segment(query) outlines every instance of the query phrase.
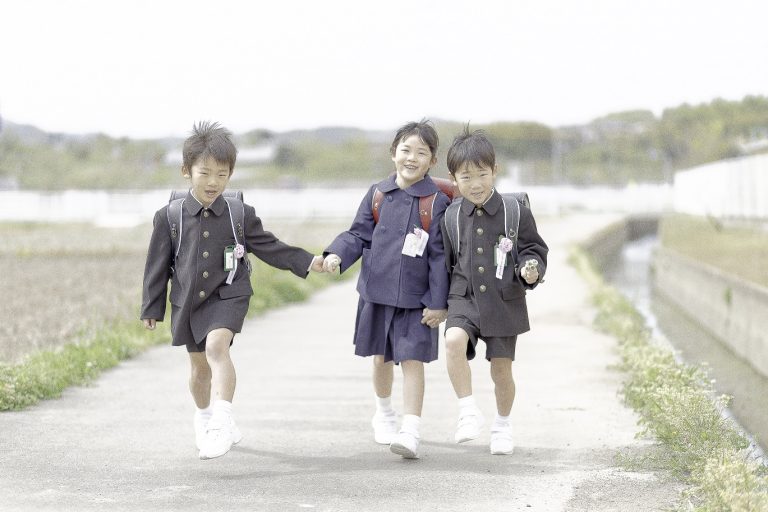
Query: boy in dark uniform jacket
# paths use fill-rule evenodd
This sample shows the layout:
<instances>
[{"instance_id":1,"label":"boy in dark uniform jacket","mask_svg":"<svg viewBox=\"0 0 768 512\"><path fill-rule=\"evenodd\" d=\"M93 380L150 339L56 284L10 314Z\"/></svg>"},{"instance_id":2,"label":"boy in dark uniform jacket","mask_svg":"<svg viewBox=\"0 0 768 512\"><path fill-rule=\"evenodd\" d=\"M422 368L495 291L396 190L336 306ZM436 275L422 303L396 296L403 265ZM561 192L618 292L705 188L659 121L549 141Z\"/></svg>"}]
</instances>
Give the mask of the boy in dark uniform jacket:
<instances>
[{"instance_id":1,"label":"boy in dark uniform jacket","mask_svg":"<svg viewBox=\"0 0 768 512\"><path fill-rule=\"evenodd\" d=\"M523 205L519 205L519 226L507 226L507 209L518 207L514 199L505 199L493 188L497 170L494 149L482 132L465 129L464 133L456 137L448 152L447 160L448 168L463 198L455 215L444 215L442 227L447 262L451 275L445 336L448 374L459 400L459 419L454 441L460 443L477 438L484 421L472 395L471 373L468 361L474 358L478 338L486 342L486 359L490 360L491 376L495 385L497 413L491 432L490 451L494 454L511 454L514 446L509 418L515 394L512 370L517 335L530 330L525 298L526 290L533 289L542 279L546 268L547 246L538 233L531 211ZM454 254L447 226L447 222L458 223L458 254Z\"/></svg>"},{"instance_id":2,"label":"boy in dark uniform jacket","mask_svg":"<svg viewBox=\"0 0 768 512\"><path fill-rule=\"evenodd\" d=\"M156 212L145 268L141 317L146 328L154 330L156 322L164 320L168 282L171 281L170 302L172 306L171 321L173 346L186 346L191 362L190 390L197 408L194 418L196 441L201 459L215 458L225 454L242 437L231 416L231 404L235 388L235 370L230 357L230 347L235 333L240 332L253 293L246 264L247 252L251 252L272 266L290 271L304 279L311 269L322 273L322 256L314 256L303 249L286 245L264 229L252 206L236 201L229 203L222 195L232 174L237 153L229 132L215 123L200 123L193 128L193 135L184 142L182 175L191 181L191 188L180 208L177 238L172 239L167 205ZM243 208L242 235L235 236L236 230L230 208Z\"/></svg>"}]
</instances>

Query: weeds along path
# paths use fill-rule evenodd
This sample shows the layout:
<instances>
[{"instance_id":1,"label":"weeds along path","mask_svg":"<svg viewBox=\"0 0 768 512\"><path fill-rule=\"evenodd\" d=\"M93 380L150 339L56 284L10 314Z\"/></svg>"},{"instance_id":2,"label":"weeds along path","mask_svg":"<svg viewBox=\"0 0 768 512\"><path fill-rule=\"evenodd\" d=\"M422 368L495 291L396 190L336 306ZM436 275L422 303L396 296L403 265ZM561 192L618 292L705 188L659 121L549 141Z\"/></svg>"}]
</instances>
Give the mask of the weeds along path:
<instances>
[{"instance_id":1,"label":"weeds along path","mask_svg":"<svg viewBox=\"0 0 768 512\"><path fill-rule=\"evenodd\" d=\"M622 376L609 368L618 361L614 340L593 330L588 288L566 261L568 245L605 225L612 217L540 219L540 230L552 247L546 283L529 296L533 330L520 337L515 371L518 394L512 414L517 448L513 456L490 456L487 429L477 441L459 445L452 442L456 418L456 400L446 374L444 357L426 366L426 392L422 426L422 459L408 462L373 442L370 424L373 407L370 360L354 357L351 342L357 298L353 279L322 290L306 302L273 310L248 321L232 348L239 377L234 412L245 439L223 459L198 461L192 429L192 403L187 390L188 364L185 351L167 346L155 347L105 373L90 387L68 389L61 399L46 401L21 412L0 413L0 452L7 463L0 475L0 499L4 510L250 510L337 510L341 511L434 510L646 511L667 508L676 501L678 486L649 471L625 472L616 465L616 454L643 452L650 443L635 439L636 416L620 403L617 393ZM474 393L488 420L496 409L488 365L481 355L472 362ZM402 413L402 379L397 369L393 405Z\"/></svg>"}]
</instances>

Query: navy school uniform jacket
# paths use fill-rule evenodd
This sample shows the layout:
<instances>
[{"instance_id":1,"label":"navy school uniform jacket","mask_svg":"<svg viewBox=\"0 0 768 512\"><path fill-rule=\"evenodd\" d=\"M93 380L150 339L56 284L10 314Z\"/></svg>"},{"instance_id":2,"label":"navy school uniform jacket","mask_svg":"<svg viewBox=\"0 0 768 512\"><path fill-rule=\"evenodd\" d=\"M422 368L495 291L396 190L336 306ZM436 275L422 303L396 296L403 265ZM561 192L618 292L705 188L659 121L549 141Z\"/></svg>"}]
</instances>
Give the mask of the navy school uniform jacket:
<instances>
[{"instance_id":1,"label":"navy school uniform jacket","mask_svg":"<svg viewBox=\"0 0 768 512\"><path fill-rule=\"evenodd\" d=\"M454 254L444 230L446 258L450 270L450 262L456 262L452 269L449 299L451 303L449 314L459 313L470 301L479 311L481 335L492 337L505 337L519 334L530 330L525 294L527 290L535 287L543 278L546 270L548 247L538 232L534 218L529 208L521 205L517 245L517 262L521 267L528 258L538 260L539 281L529 285L523 280L508 254L509 265L505 268L501 279L496 278L496 267L494 263L495 246L505 231L505 214L501 196L495 191L482 207L477 207L470 201L463 199L458 216L460 227L460 248L458 257ZM445 222L456 222L456 217L450 219L444 217L440 227L445 230Z\"/></svg>"},{"instance_id":2,"label":"navy school uniform jacket","mask_svg":"<svg viewBox=\"0 0 768 512\"><path fill-rule=\"evenodd\" d=\"M326 249L325 254L337 254L341 259L340 271L343 272L362 256L362 263L357 289L362 299L368 302L408 309L425 308L438 310L447 308L447 297L449 283L445 263L441 229L441 219L450 201L438 188L429 176L405 189L399 189L393 175L371 187L363 199L349 230L340 234ZM401 254L407 233L412 233L415 227L422 228L418 210L420 197L428 196L437 193L433 206L428 242L422 257L412 257ZM375 225L372 210L372 201L376 187L385 194L379 209L379 222Z\"/></svg>"},{"instance_id":3,"label":"navy school uniform jacket","mask_svg":"<svg viewBox=\"0 0 768 512\"><path fill-rule=\"evenodd\" d=\"M175 245L171 239L166 206L157 211L154 217L144 276L141 319L163 320L165 315L167 284L171 280L170 302L174 306L172 326L176 343L176 323L189 321L196 343L202 341L211 326L237 326L242 324L245 311L231 312L239 318L209 318L206 312L218 308L207 308L206 303L243 296L248 297L253 294L249 275L243 261L239 262L235 278L229 286L225 283L229 272L224 270L224 249L236 244L225 199L221 195L206 209L189 192L182 206L182 240L173 276L170 271ZM274 267L290 271L302 278L306 277L313 258L312 254L300 248L289 246L264 229L252 206L244 204L244 249Z\"/></svg>"}]
</instances>

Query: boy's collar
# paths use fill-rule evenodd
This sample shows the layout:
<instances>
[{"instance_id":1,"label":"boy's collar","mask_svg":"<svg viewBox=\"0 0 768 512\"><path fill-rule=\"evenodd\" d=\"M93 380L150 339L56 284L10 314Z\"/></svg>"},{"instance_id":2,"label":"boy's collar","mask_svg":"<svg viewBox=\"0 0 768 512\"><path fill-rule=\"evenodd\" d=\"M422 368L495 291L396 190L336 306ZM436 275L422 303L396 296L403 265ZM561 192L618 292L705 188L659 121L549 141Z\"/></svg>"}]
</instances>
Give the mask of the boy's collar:
<instances>
[{"instance_id":1,"label":"boy's collar","mask_svg":"<svg viewBox=\"0 0 768 512\"><path fill-rule=\"evenodd\" d=\"M201 210L205 208L199 200L194 195L190 189L187 196L187 200L184 203L186 209L191 215L196 216ZM219 195L208 208L217 216L222 215L226 209L226 202L223 195Z\"/></svg>"},{"instance_id":2,"label":"boy's collar","mask_svg":"<svg viewBox=\"0 0 768 512\"><path fill-rule=\"evenodd\" d=\"M481 206L477 207L473 202L466 199L466 198L462 200L461 207L462 211L467 215L472 215L476 209L480 208L484 210L490 215L494 215L502 204L502 200L500 195L494 188L491 194Z\"/></svg>"},{"instance_id":3,"label":"boy's collar","mask_svg":"<svg viewBox=\"0 0 768 512\"><path fill-rule=\"evenodd\" d=\"M426 197L439 191L438 187L427 174L423 179L402 190L413 197ZM377 189L384 193L391 192L399 188L396 182L396 175L393 174L376 185Z\"/></svg>"}]
</instances>

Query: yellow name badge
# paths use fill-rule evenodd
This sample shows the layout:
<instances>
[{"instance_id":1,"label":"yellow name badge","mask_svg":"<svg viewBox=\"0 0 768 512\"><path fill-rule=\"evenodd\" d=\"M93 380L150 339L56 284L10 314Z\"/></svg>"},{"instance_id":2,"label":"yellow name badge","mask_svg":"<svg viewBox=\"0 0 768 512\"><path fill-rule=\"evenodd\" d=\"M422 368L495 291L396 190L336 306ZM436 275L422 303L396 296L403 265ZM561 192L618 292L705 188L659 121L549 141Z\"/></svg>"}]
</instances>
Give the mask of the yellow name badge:
<instances>
[{"instance_id":1,"label":"yellow name badge","mask_svg":"<svg viewBox=\"0 0 768 512\"><path fill-rule=\"evenodd\" d=\"M225 247L224 254L224 271L229 272L234 270L235 260L234 253L235 249L235 245Z\"/></svg>"}]
</instances>

